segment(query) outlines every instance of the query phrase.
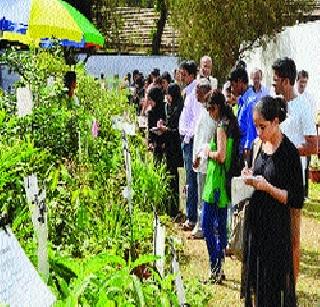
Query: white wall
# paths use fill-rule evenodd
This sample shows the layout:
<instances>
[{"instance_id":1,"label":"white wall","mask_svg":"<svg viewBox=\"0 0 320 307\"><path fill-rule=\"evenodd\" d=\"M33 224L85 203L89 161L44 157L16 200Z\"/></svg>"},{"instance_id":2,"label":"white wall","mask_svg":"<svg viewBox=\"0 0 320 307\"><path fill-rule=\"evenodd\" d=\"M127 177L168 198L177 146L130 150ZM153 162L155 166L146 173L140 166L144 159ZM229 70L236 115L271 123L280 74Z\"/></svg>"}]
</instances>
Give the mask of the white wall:
<instances>
[{"instance_id":1,"label":"white wall","mask_svg":"<svg viewBox=\"0 0 320 307\"><path fill-rule=\"evenodd\" d=\"M142 72L143 72L146 77L154 68L160 69L160 73L167 71L171 73L171 76L173 76L173 72L178 66L178 58L173 56L126 56L109 55L105 56L90 56L86 65L87 71L92 75L99 78L102 72L105 76L105 77L114 75L119 74L121 78L125 76L128 72L132 73L135 68Z\"/></svg>"},{"instance_id":2,"label":"white wall","mask_svg":"<svg viewBox=\"0 0 320 307\"><path fill-rule=\"evenodd\" d=\"M309 72L309 83L307 89L316 99L318 103L318 110L320 106L320 25L320 21L310 23L297 25L285 28L285 30L278 35L277 43L270 43L264 51L262 48L257 48L246 55L245 60L247 63L249 72L255 67L261 68L264 73L263 83L270 87L272 84L272 64L277 58L287 56L293 58L296 64L297 71L303 69Z\"/></svg>"}]
</instances>

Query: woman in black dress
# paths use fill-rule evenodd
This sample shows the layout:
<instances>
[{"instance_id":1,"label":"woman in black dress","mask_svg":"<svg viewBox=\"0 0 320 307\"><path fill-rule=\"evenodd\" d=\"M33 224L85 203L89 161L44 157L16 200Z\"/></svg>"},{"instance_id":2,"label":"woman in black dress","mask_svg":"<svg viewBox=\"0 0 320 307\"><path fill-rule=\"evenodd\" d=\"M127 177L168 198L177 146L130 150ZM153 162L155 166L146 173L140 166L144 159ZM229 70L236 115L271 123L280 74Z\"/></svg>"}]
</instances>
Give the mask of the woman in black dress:
<instances>
[{"instance_id":1,"label":"woman in black dress","mask_svg":"<svg viewBox=\"0 0 320 307\"><path fill-rule=\"evenodd\" d=\"M279 125L286 117L286 106L283 100L266 96L255 106L254 115L254 120L258 135L262 142L260 147L252 170L244 169L243 176L249 176L245 182L255 188L247 210L247 214L244 253L242 283L242 294L245 298L245 306L271 307L269 306L296 306L295 289L293 270L293 262L291 238L290 213L290 208L302 208L304 197L302 170L298 151L288 138L281 133Z\"/></svg>"},{"instance_id":2,"label":"woman in black dress","mask_svg":"<svg viewBox=\"0 0 320 307\"><path fill-rule=\"evenodd\" d=\"M148 102L152 109L148 113L148 127L149 131L148 144L149 149L152 149L155 160L158 162L162 160L164 152L164 137L157 130L153 130L158 127L158 122L166 119L165 110L164 97L162 92L162 88L154 87L149 90L148 95Z\"/></svg>"},{"instance_id":3,"label":"woman in black dress","mask_svg":"<svg viewBox=\"0 0 320 307\"><path fill-rule=\"evenodd\" d=\"M171 204L169 213L171 217L176 217L178 213L179 191L179 178L177 168L179 167L183 167L183 157L181 147L180 137L179 130L179 120L183 107L183 99L181 95L180 87L176 84L169 84L166 97L167 102L166 107L166 124L159 127L164 132L165 142L165 148L166 162L167 168L171 176L170 186L174 194Z\"/></svg>"}]
</instances>

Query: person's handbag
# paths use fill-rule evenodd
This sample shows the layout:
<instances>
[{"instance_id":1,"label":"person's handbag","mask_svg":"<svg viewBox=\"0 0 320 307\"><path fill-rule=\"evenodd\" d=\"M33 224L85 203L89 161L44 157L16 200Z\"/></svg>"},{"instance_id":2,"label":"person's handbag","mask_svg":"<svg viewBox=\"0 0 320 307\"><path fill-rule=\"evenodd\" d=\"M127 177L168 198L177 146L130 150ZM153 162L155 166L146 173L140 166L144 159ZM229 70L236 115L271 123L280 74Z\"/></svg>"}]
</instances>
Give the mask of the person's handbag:
<instances>
[{"instance_id":1,"label":"person's handbag","mask_svg":"<svg viewBox=\"0 0 320 307\"><path fill-rule=\"evenodd\" d=\"M235 256L238 260L242 261L243 257L244 241L244 236L246 232L247 219L246 216L248 203L249 205L250 198L244 198L243 200L244 194L247 197L252 194L253 190L251 187L245 186L247 188L237 189L236 184L241 183L234 180L234 186L232 191L242 195L237 195L233 196L233 200L240 200L235 207L235 211L233 215L232 220L231 233L229 243L229 253ZM253 146L253 160L252 165L253 165L262 145L262 140L257 140ZM241 193L238 191L241 190Z\"/></svg>"},{"instance_id":2,"label":"person's handbag","mask_svg":"<svg viewBox=\"0 0 320 307\"><path fill-rule=\"evenodd\" d=\"M235 256L238 260L242 261L243 257L244 238L244 234L245 222L246 208L250 200L251 199L243 199L238 205L237 203L236 209L233 215L231 235L230 237L229 246L230 253Z\"/></svg>"}]
</instances>

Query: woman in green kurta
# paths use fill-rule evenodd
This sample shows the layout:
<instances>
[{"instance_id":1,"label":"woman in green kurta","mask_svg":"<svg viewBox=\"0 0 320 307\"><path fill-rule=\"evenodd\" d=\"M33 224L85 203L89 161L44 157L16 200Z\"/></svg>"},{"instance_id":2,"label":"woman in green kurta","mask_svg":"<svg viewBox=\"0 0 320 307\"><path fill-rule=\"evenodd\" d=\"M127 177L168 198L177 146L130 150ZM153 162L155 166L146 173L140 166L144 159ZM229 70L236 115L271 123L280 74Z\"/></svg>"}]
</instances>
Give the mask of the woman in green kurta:
<instances>
[{"instance_id":1,"label":"woman in green kurta","mask_svg":"<svg viewBox=\"0 0 320 307\"><path fill-rule=\"evenodd\" d=\"M230 107L226 105L224 95L220 93L213 93L211 100L207 106L209 114L217 123L217 130L204 154L208 159L208 165L206 181L204 188L203 197L204 204L203 209L203 230L207 245L211 270L209 278L213 281L220 282L223 277L221 270L221 266L227 242L226 226L227 210L227 206L230 202L226 187L226 176L233 162L232 159L234 158L233 151L236 145L239 141L239 129L237 121Z\"/></svg>"}]
</instances>

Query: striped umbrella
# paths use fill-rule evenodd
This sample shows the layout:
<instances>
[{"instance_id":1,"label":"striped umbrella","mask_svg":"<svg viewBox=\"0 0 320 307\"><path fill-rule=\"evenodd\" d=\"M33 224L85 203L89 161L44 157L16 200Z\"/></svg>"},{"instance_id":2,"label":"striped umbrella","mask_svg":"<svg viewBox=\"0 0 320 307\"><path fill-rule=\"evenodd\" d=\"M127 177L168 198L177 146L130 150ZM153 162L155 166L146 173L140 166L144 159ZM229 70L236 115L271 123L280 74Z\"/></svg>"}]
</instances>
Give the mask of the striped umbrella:
<instances>
[{"instance_id":1,"label":"striped umbrella","mask_svg":"<svg viewBox=\"0 0 320 307\"><path fill-rule=\"evenodd\" d=\"M52 38L60 40L61 44L67 46L71 46L82 47L95 45L96 46L103 46L104 42L104 38L86 17L85 17L73 7L67 3L61 0L0 0L0 29L2 32L2 39L15 40L27 44L38 45L41 41Z\"/></svg>"}]
</instances>

